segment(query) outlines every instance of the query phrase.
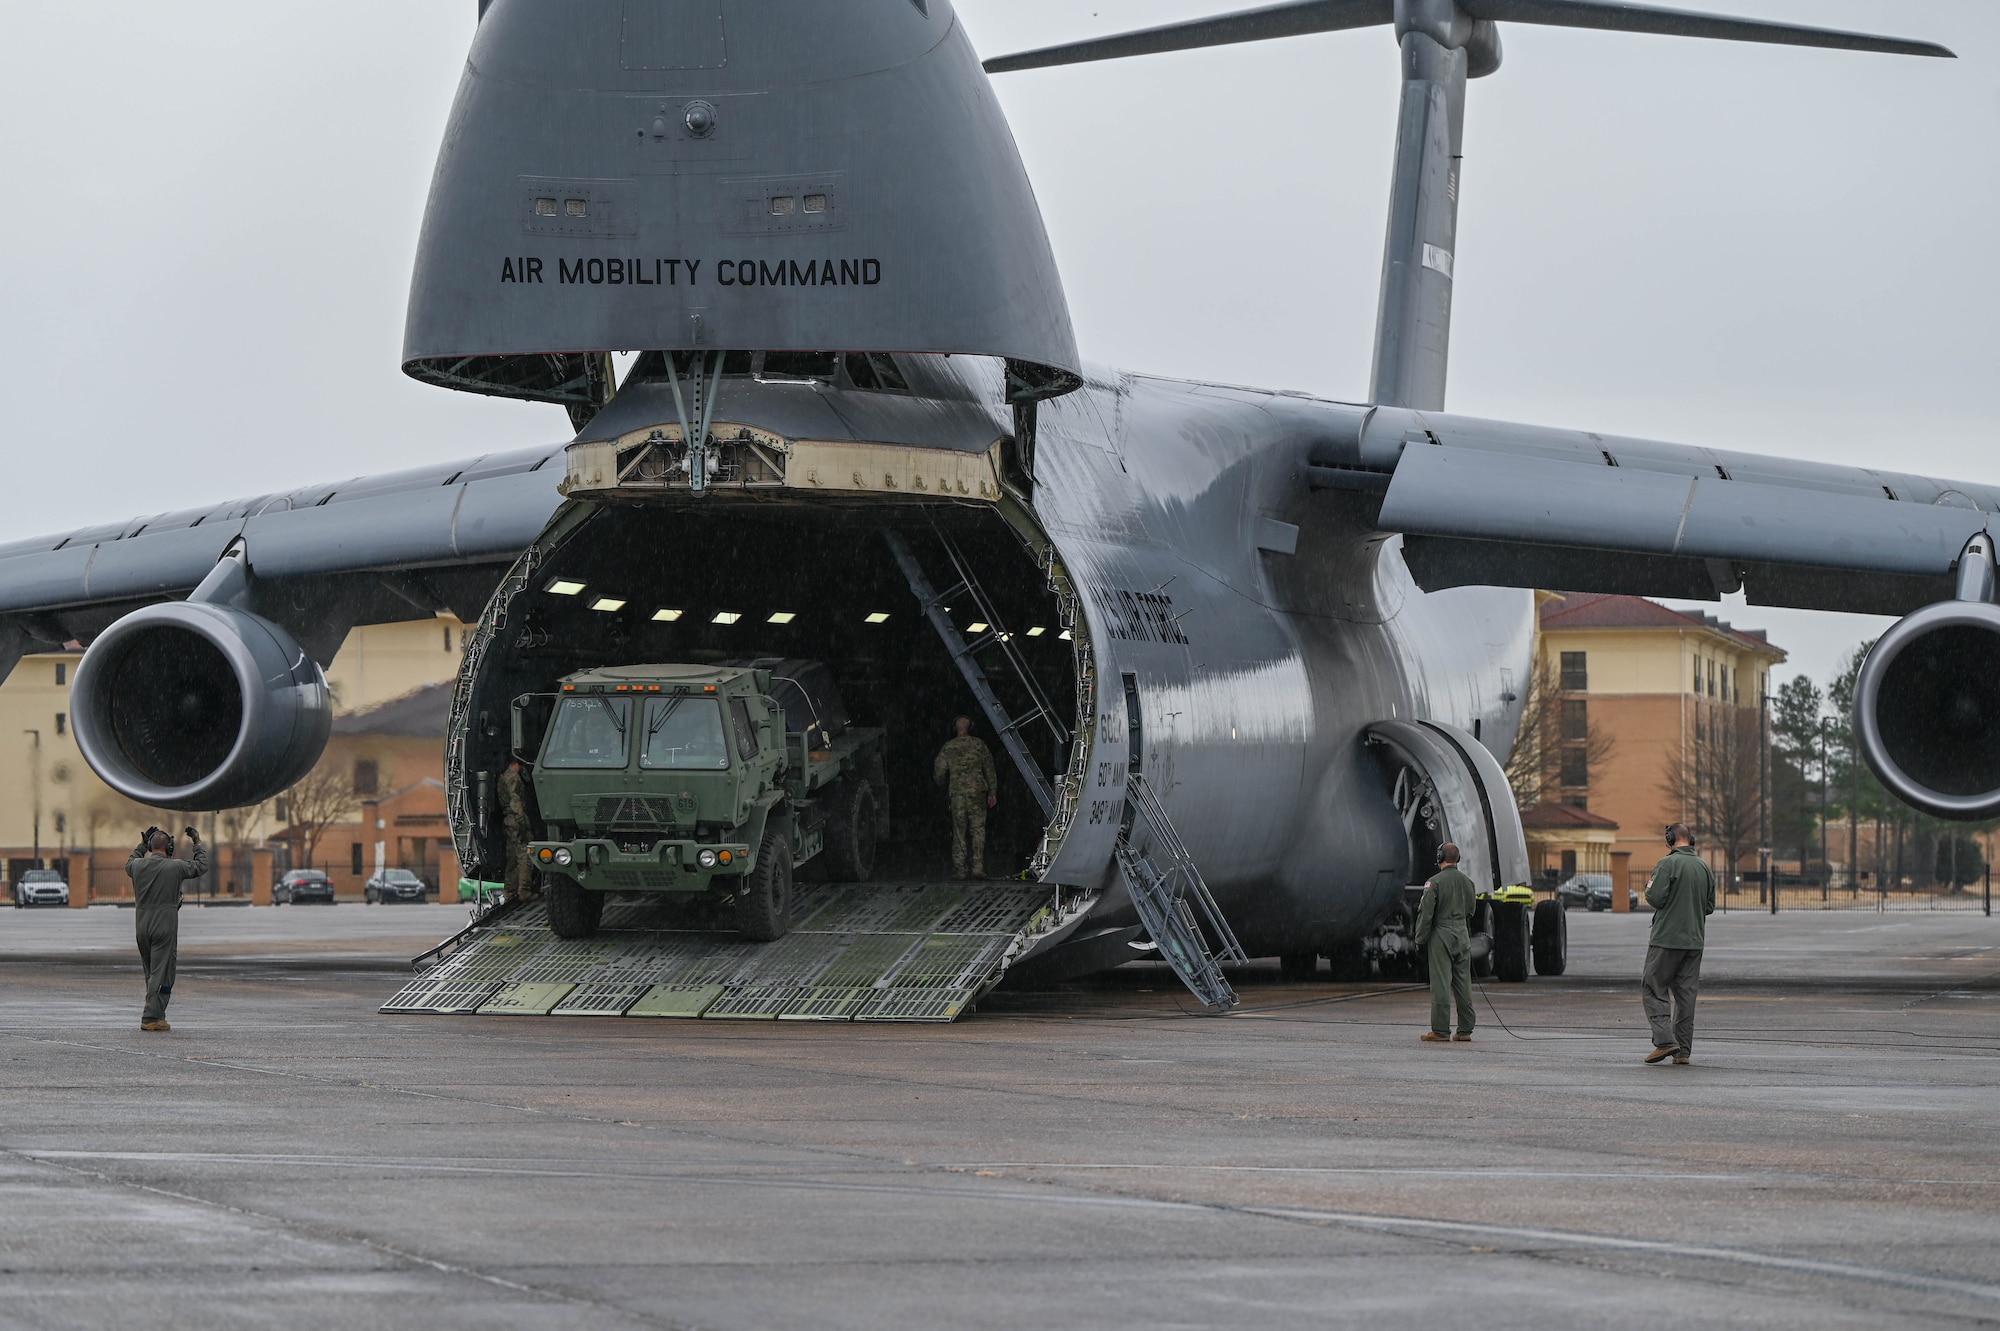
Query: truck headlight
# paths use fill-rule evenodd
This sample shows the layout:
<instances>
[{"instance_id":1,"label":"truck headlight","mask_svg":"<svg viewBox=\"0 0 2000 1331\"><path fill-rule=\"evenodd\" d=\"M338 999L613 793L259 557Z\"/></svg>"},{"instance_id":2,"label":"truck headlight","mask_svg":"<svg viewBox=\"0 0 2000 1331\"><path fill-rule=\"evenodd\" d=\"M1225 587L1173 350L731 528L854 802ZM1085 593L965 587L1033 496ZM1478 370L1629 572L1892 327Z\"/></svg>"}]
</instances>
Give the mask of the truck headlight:
<instances>
[{"instance_id":1,"label":"truck headlight","mask_svg":"<svg viewBox=\"0 0 2000 1331\"><path fill-rule=\"evenodd\" d=\"M567 848L560 848L555 851L554 859L557 864L563 866L569 866L573 860L572 852Z\"/></svg>"},{"instance_id":2,"label":"truck headlight","mask_svg":"<svg viewBox=\"0 0 2000 1331\"><path fill-rule=\"evenodd\" d=\"M713 869L717 863L717 853L710 849L704 849L699 852L697 859L700 866L705 869Z\"/></svg>"}]
</instances>

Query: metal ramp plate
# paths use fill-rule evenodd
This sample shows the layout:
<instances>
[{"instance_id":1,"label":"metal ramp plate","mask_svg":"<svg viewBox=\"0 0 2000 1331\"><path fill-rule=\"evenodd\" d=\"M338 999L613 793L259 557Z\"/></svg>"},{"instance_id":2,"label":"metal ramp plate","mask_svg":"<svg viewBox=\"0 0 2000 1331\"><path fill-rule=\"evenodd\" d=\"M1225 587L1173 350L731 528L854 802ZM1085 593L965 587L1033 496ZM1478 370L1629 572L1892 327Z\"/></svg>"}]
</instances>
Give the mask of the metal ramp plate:
<instances>
[{"instance_id":1,"label":"metal ramp plate","mask_svg":"<svg viewBox=\"0 0 2000 1331\"><path fill-rule=\"evenodd\" d=\"M756 944L716 927L698 906L658 899L608 902L597 935L585 940L555 939L540 904L511 911L486 930L474 925L459 948L382 1004L382 1012L828 1021L951 1021L970 1007L1037 938L1076 919L1092 905L1095 895L1056 890L1032 883L974 882L821 885L801 893L790 934L770 944Z\"/></svg>"}]
</instances>

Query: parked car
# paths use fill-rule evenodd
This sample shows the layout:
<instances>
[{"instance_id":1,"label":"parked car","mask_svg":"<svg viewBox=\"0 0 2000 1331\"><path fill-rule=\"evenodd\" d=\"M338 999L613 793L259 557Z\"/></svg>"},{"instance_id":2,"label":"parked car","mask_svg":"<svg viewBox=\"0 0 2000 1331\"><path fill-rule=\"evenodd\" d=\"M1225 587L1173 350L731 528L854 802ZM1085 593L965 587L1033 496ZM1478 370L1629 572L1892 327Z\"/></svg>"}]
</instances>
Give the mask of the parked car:
<instances>
[{"instance_id":1,"label":"parked car","mask_svg":"<svg viewBox=\"0 0 2000 1331\"><path fill-rule=\"evenodd\" d=\"M13 884L14 904L17 908L48 905L65 906L70 905L70 890L61 873L52 869L29 869Z\"/></svg>"},{"instance_id":2,"label":"parked car","mask_svg":"<svg viewBox=\"0 0 2000 1331\"><path fill-rule=\"evenodd\" d=\"M1612 909L1612 877L1607 874L1577 874L1557 885L1556 896L1565 909L1580 907L1593 911L1606 911ZM1628 888L1628 909L1637 909L1639 893Z\"/></svg>"},{"instance_id":3,"label":"parked car","mask_svg":"<svg viewBox=\"0 0 2000 1331\"><path fill-rule=\"evenodd\" d=\"M409 869L383 869L368 880L364 889L365 900L370 904L388 904L394 902L424 902L428 890L424 881Z\"/></svg>"},{"instance_id":4,"label":"parked car","mask_svg":"<svg viewBox=\"0 0 2000 1331\"><path fill-rule=\"evenodd\" d=\"M286 872L273 890L273 904L335 904L334 888L328 875L319 870L297 869Z\"/></svg>"}]
</instances>

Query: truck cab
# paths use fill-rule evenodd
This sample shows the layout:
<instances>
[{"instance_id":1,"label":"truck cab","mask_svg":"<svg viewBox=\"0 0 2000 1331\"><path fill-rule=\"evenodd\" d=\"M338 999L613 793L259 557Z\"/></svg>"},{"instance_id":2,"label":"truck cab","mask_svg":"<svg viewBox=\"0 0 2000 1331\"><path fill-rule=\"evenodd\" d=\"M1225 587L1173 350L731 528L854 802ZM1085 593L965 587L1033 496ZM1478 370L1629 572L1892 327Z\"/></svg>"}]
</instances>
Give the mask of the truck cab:
<instances>
[{"instance_id":1,"label":"truck cab","mask_svg":"<svg viewBox=\"0 0 2000 1331\"><path fill-rule=\"evenodd\" d=\"M739 927L748 938L769 941L789 929L794 870L818 859L836 879L863 880L872 872L875 842L886 819L882 730L852 726L823 663L764 660L722 665L636 665L588 669L561 678L554 694L523 696L514 705L515 750L527 759L544 835L529 845L530 859L542 877L551 926L560 937L582 937L594 932L609 894L732 895Z\"/></svg>"}]
</instances>

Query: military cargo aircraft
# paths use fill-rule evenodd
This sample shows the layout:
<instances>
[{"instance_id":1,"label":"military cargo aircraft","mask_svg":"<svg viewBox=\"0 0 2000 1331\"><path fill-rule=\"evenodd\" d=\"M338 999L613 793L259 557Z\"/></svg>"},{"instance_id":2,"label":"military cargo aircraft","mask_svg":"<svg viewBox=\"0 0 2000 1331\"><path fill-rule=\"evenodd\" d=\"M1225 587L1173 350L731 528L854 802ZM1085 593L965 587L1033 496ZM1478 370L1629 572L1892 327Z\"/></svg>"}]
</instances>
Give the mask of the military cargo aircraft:
<instances>
[{"instance_id":1,"label":"military cargo aircraft","mask_svg":"<svg viewBox=\"0 0 2000 1331\"><path fill-rule=\"evenodd\" d=\"M451 714L447 762L453 833L468 874L497 879L504 854L493 800L514 701L580 669L775 656L827 661L855 713L889 732L889 793L919 794L944 719L976 707L1005 752L995 851L1069 899L1068 916L1025 956L1071 973L1117 963L1148 937L1204 1003L1228 1005L1221 963L1260 954L1352 974L1407 938L1406 889L1454 839L1476 881L1494 893L1529 877L1523 830L1501 768L1521 722L1538 586L1902 615L1868 659L1856 715L1868 762L1897 795L1944 818L2000 813L2000 622L1990 525L2000 487L1452 415L1444 406L1466 82L1500 69L1504 24L1539 24L1933 58L1952 54L1928 43L1597 0L1302 0L981 62L946 0L486 0L440 153L412 282L402 368L439 388L564 405L575 440L0 547L0 656L84 641L72 702L81 750L108 784L148 806L239 807L279 793L318 761L331 721L323 668L352 626L451 611L473 624ZM1363 403L1159 378L1096 366L1079 357L1044 224L989 79L1006 71L1384 25L1398 43L1402 96L1370 392ZM1491 926L1495 961L1525 976L1532 926L1517 908ZM1534 949L1560 970L1559 934Z\"/></svg>"}]
</instances>

